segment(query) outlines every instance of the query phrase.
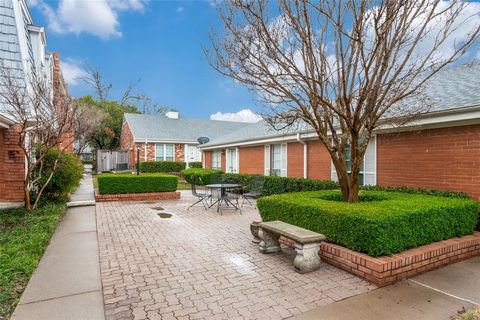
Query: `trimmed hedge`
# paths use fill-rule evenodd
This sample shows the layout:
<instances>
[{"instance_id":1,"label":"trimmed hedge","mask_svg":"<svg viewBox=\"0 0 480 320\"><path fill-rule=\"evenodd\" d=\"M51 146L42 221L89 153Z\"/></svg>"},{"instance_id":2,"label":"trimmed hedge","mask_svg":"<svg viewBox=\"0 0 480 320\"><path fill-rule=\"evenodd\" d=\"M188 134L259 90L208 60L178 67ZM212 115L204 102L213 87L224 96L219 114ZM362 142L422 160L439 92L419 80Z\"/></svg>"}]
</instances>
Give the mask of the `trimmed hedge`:
<instances>
[{"instance_id":1,"label":"trimmed hedge","mask_svg":"<svg viewBox=\"0 0 480 320\"><path fill-rule=\"evenodd\" d=\"M341 201L341 194L339 190L292 193L264 197L258 200L257 204L263 221L279 220L324 234L329 242L338 244L359 252L363 252L375 257L389 255L422 245L450 238L462 236L473 232L477 223L478 215L478 204L474 200L466 198L433 196L429 195L379 191L360 191L360 203L348 203Z\"/></svg>"},{"instance_id":2,"label":"trimmed hedge","mask_svg":"<svg viewBox=\"0 0 480 320\"><path fill-rule=\"evenodd\" d=\"M460 192L441 190L430 189L420 188L407 187L403 186L381 186L377 185L373 186L369 185L367 186L363 186L359 187L363 190L372 191L381 191L396 192L405 193L422 194L427 195L448 197L465 198L472 198L468 194L464 192Z\"/></svg>"},{"instance_id":3,"label":"trimmed hedge","mask_svg":"<svg viewBox=\"0 0 480 320\"><path fill-rule=\"evenodd\" d=\"M211 183L211 176L220 174L224 173L220 170L207 169L195 168L190 168L188 169L182 170L182 174L185 180L189 183L191 183L191 176L193 175L200 178L201 182L197 179L196 182L197 185L206 185Z\"/></svg>"},{"instance_id":4,"label":"trimmed hedge","mask_svg":"<svg viewBox=\"0 0 480 320\"><path fill-rule=\"evenodd\" d=\"M140 170L141 172L150 173L167 173L180 172L186 168L186 163L181 161L147 161L145 162L141 162L140 165Z\"/></svg>"},{"instance_id":5,"label":"trimmed hedge","mask_svg":"<svg viewBox=\"0 0 480 320\"><path fill-rule=\"evenodd\" d=\"M265 176L264 195L269 195L305 191L327 190L338 189L339 185L335 182L326 180L316 180L299 178L295 178L272 176ZM225 174L224 179L233 183L237 183L248 186L255 175L243 174Z\"/></svg>"},{"instance_id":6,"label":"trimmed hedge","mask_svg":"<svg viewBox=\"0 0 480 320\"><path fill-rule=\"evenodd\" d=\"M178 177L173 175L159 174L143 174L139 175L129 174L111 174L107 173L105 174L101 174L97 176L98 183L98 187L100 194L123 194L138 193L161 192L169 192L176 191L178 183Z\"/></svg>"},{"instance_id":7,"label":"trimmed hedge","mask_svg":"<svg viewBox=\"0 0 480 320\"><path fill-rule=\"evenodd\" d=\"M194 161L196 162L189 162L189 168L202 168L203 166L202 162L198 161Z\"/></svg>"}]
</instances>

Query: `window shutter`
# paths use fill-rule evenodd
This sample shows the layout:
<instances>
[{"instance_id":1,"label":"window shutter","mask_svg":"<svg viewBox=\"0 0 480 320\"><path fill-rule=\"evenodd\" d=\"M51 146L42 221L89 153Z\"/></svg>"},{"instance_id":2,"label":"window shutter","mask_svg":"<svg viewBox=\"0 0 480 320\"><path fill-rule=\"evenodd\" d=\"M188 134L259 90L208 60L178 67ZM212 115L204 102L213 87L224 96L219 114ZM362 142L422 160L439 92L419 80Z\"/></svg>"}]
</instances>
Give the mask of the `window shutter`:
<instances>
[{"instance_id":1,"label":"window shutter","mask_svg":"<svg viewBox=\"0 0 480 320\"><path fill-rule=\"evenodd\" d=\"M282 161L281 170L281 176L283 177L287 177L287 144L285 143L283 144L281 144L281 157Z\"/></svg>"},{"instance_id":2,"label":"window shutter","mask_svg":"<svg viewBox=\"0 0 480 320\"><path fill-rule=\"evenodd\" d=\"M265 145L264 155L265 169L265 176L269 176L270 174L270 145Z\"/></svg>"},{"instance_id":3,"label":"window shutter","mask_svg":"<svg viewBox=\"0 0 480 320\"><path fill-rule=\"evenodd\" d=\"M225 169L226 173L231 173L232 171L231 154L231 149L226 149L225 152L225 163L226 161Z\"/></svg>"},{"instance_id":4,"label":"window shutter","mask_svg":"<svg viewBox=\"0 0 480 320\"><path fill-rule=\"evenodd\" d=\"M376 185L376 136L372 136L367 147L364 158L364 184L367 185Z\"/></svg>"}]
</instances>

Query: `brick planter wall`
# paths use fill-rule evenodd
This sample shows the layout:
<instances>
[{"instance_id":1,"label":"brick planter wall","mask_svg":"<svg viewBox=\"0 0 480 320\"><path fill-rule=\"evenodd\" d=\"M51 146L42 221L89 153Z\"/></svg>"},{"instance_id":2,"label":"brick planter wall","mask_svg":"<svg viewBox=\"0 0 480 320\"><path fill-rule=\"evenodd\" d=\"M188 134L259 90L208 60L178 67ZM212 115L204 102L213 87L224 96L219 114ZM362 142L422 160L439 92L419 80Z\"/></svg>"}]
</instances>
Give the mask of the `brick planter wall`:
<instances>
[{"instance_id":1,"label":"brick planter wall","mask_svg":"<svg viewBox=\"0 0 480 320\"><path fill-rule=\"evenodd\" d=\"M325 242L322 243L319 255L323 261L356 275L369 281L378 286L385 286L410 277L463 260L480 255L480 232L473 232L475 234L433 243L412 249L387 257L374 258L362 253L353 251L341 246ZM285 238L280 238L281 243L291 246L294 242Z\"/></svg>"},{"instance_id":2,"label":"brick planter wall","mask_svg":"<svg viewBox=\"0 0 480 320\"><path fill-rule=\"evenodd\" d=\"M171 200L175 200L180 199L181 193L179 192L155 192L153 193L143 193L123 194L101 195L97 193L95 194L95 198L97 202L118 201L148 201Z\"/></svg>"}]
</instances>

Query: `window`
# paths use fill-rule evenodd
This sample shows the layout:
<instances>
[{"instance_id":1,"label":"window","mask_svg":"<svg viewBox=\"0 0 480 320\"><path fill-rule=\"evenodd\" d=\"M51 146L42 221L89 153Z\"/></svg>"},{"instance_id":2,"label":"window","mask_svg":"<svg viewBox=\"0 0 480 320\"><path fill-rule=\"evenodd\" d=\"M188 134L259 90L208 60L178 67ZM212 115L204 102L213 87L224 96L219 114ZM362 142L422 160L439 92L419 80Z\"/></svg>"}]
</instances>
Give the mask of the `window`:
<instances>
[{"instance_id":1,"label":"window","mask_svg":"<svg viewBox=\"0 0 480 320\"><path fill-rule=\"evenodd\" d=\"M214 151L212 154L212 160L211 167L212 169L216 169L220 170L221 168L221 151Z\"/></svg>"},{"instance_id":2,"label":"window","mask_svg":"<svg viewBox=\"0 0 480 320\"><path fill-rule=\"evenodd\" d=\"M287 144L274 144L270 145L265 145L265 175L279 176L286 177L287 175Z\"/></svg>"},{"instance_id":3,"label":"window","mask_svg":"<svg viewBox=\"0 0 480 320\"><path fill-rule=\"evenodd\" d=\"M359 175L359 185L376 185L376 138L374 135L370 140L369 144L367 147ZM347 145L345 151L346 163L347 171L350 175L351 169L351 152L350 147L351 146ZM331 167L332 165L331 179L334 181L338 181L338 177L334 166L332 161Z\"/></svg>"},{"instance_id":4,"label":"window","mask_svg":"<svg viewBox=\"0 0 480 320\"><path fill-rule=\"evenodd\" d=\"M155 157L156 161L174 161L174 152L175 148L174 144L156 144L155 147Z\"/></svg>"}]
</instances>

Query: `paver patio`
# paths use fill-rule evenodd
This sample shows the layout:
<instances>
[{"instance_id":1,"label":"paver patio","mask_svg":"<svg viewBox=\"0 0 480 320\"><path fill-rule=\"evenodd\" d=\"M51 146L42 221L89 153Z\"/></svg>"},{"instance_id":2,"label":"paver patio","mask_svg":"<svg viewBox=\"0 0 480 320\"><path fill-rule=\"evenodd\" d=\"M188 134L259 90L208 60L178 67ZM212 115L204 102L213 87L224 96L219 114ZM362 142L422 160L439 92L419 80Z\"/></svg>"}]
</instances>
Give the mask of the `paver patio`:
<instances>
[{"instance_id":1,"label":"paver patio","mask_svg":"<svg viewBox=\"0 0 480 320\"><path fill-rule=\"evenodd\" d=\"M252 244L249 223L260 218L254 207L244 206L243 214L225 209L222 216L212 209L205 212L202 207L194 207L188 213L186 209L193 200L188 192L184 192L181 200L154 202L123 202L97 203L97 218L101 268L106 314L107 319L281 319L302 313L323 305L374 289L376 287L357 277L324 263L320 270L304 275L296 273L293 268L294 251L287 248L282 253L265 255L258 252L258 245ZM161 212L172 213L172 218L160 218L157 214ZM154 210L161 206L164 210Z\"/></svg>"}]
</instances>

